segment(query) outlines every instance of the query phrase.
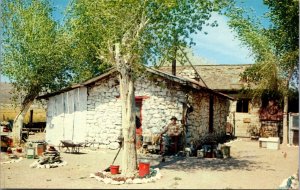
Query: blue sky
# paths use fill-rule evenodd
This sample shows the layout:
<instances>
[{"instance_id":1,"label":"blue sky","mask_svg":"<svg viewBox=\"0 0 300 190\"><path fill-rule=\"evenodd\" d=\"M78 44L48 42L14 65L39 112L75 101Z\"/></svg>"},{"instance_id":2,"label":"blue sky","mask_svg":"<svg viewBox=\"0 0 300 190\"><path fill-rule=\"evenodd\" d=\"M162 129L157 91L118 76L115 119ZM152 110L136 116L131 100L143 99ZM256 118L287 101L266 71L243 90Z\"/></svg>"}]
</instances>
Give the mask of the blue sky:
<instances>
[{"instance_id":1,"label":"blue sky","mask_svg":"<svg viewBox=\"0 0 300 190\"><path fill-rule=\"evenodd\" d=\"M209 32L206 36L203 32L196 34L198 35L193 35L194 40L196 44L192 49L194 56L198 57L206 63L219 64L249 64L255 62L251 56L251 52L247 48L242 46L239 40L234 37L234 33L230 30L227 24L227 17L216 14L213 14L211 19L212 21L217 20L219 26L214 28L210 27L203 27L203 31ZM267 7L264 5L262 0L237 0L238 5L244 7L253 9L255 13L259 16L261 16L267 11ZM62 13L70 0L53 0L53 5L55 6L56 10L53 15L56 20L60 20L62 17ZM199 64L198 62L193 64Z\"/></svg>"},{"instance_id":2,"label":"blue sky","mask_svg":"<svg viewBox=\"0 0 300 190\"><path fill-rule=\"evenodd\" d=\"M192 49L194 56L198 57L206 63L210 64L249 64L255 62L251 56L251 52L247 48L242 46L239 40L234 37L235 34L229 28L227 24L227 17L216 14L212 14L212 21L217 20L218 24L218 27L204 27L203 30L209 33L206 36L203 32L199 32L197 35L193 35L194 40L196 44ZM268 9L265 5L264 6L262 0L244 0L242 4L242 0L237 0L238 4L244 7L253 9L258 16L262 16ZM63 13L69 1L70 0L52 0L55 10L53 14L54 19L61 21ZM7 77L1 77L1 81L8 81ZM268 24L266 22L262 24ZM193 64L199 64L198 62Z\"/></svg>"},{"instance_id":3,"label":"blue sky","mask_svg":"<svg viewBox=\"0 0 300 190\"><path fill-rule=\"evenodd\" d=\"M202 29L208 33L207 35L200 33L194 36L194 40L196 41L196 45L193 47L193 51L194 55L204 58L208 62L216 64L247 64L255 62L251 56L251 53L246 47L242 46L240 41L234 37L235 33L230 29L227 23L228 19L227 17L216 14L212 14L211 20L217 20L218 24L218 27L207 27ZM244 0L244 3L241 3L241 1L237 1L239 5L247 8L248 9L253 9L254 13L258 16L263 16L264 13L268 11L268 7L263 4L262 0ZM268 25L268 21L263 20L261 24Z\"/></svg>"}]
</instances>

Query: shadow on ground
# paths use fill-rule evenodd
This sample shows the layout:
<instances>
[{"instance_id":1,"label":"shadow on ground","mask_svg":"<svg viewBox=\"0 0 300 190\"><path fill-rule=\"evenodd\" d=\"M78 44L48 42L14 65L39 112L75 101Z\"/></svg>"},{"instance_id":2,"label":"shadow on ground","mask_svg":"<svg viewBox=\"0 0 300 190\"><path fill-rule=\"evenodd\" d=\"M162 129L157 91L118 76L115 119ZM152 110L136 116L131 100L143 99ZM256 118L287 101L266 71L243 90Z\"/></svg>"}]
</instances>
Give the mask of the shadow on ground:
<instances>
[{"instance_id":1,"label":"shadow on ground","mask_svg":"<svg viewBox=\"0 0 300 190\"><path fill-rule=\"evenodd\" d=\"M232 170L240 170L253 171L263 167L261 162L249 161L251 160L232 158L234 157L223 159L215 159L190 157L186 158L187 157L167 157L165 162L161 162L161 158L150 159L151 165L153 167L163 169L161 168L176 170L180 171L203 170L225 171Z\"/></svg>"}]
</instances>

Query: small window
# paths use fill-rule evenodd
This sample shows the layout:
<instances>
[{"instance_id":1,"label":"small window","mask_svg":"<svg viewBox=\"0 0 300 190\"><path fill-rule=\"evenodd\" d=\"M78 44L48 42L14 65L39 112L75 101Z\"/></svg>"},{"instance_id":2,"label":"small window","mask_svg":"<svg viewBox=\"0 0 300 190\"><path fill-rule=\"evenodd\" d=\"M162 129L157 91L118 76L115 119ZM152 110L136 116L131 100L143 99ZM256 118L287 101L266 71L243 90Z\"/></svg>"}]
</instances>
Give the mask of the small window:
<instances>
[{"instance_id":1,"label":"small window","mask_svg":"<svg viewBox=\"0 0 300 190\"><path fill-rule=\"evenodd\" d=\"M237 103L236 108L236 112L248 113L249 103L249 99L240 99L242 100L238 100Z\"/></svg>"}]
</instances>

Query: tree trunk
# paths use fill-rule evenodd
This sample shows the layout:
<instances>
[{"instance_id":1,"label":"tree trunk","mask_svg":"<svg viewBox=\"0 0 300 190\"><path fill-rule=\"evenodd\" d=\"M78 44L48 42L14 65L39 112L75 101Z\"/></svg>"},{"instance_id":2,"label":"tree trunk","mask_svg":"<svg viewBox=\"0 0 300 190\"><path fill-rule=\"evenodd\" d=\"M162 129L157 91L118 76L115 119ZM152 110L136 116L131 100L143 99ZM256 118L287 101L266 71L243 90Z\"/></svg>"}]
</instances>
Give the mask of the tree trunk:
<instances>
[{"instance_id":1,"label":"tree trunk","mask_svg":"<svg viewBox=\"0 0 300 190\"><path fill-rule=\"evenodd\" d=\"M119 72L120 89L120 93L122 104L122 127L123 145L122 166L121 164L122 172L123 177L133 177L137 170L137 164L136 139L136 135L135 112L135 105L134 84L134 80L132 76L132 72L130 64L125 61L124 57L121 56L119 43L115 44L115 58L117 69Z\"/></svg>"},{"instance_id":2,"label":"tree trunk","mask_svg":"<svg viewBox=\"0 0 300 190\"><path fill-rule=\"evenodd\" d=\"M135 105L134 86L134 82L130 75L131 74L126 72L122 74L120 74L120 92L122 103L122 124L123 146L122 169L122 175L126 177L133 177L136 172L137 168L137 156L135 143L136 141L136 137L135 132L136 134L135 121Z\"/></svg>"},{"instance_id":3,"label":"tree trunk","mask_svg":"<svg viewBox=\"0 0 300 190\"><path fill-rule=\"evenodd\" d=\"M13 141L13 145L16 146L20 145L21 141L22 130L23 126L24 119L26 114L28 110L32 104L34 100L34 98L30 98L26 97L25 98L22 104L21 109L19 113L15 118L13 124L12 137Z\"/></svg>"},{"instance_id":4,"label":"tree trunk","mask_svg":"<svg viewBox=\"0 0 300 190\"><path fill-rule=\"evenodd\" d=\"M288 94L284 95L284 103L283 118L283 140L282 144L285 145L287 145L288 135L288 95L286 95Z\"/></svg>"}]
</instances>

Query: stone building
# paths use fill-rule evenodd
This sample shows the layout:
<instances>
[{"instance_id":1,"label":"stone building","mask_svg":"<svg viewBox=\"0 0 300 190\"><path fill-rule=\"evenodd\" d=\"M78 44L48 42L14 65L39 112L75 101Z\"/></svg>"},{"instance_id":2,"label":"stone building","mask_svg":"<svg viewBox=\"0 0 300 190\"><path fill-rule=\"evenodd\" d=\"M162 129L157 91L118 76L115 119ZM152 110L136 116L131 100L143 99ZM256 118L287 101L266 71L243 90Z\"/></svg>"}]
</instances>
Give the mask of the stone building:
<instances>
[{"instance_id":1,"label":"stone building","mask_svg":"<svg viewBox=\"0 0 300 190\"><path fill-rule=\"evenodd\" d=\"M140 118L142 126L143 133L156 133L161 131L165 125L169 124L171 116L176 116L179 120L186 121L186 140L188 144L191 140L198 141L208 137L217 138L224 136L226 123L229 112L229 101L230 97L226 95L207 88L197 81L184 78L165 73L154 69L147 68L141 77L138 78L135 83L135 97L137 114ZM119 95L119 84L116 70L112 69L106 73L82 83L74 85L56 92L41 96L38 98L48 99L47 121L46 132L46 141L51 144L57 145L62 140L72 140L75 142L93 142L101 148L109 148L114 149L118 147L117 139L121 134L121 101Z\"/></svg>"},{"instance_id":2,"label":"stone building","mask_svg":"<svg viewBox=\"0 0 300 190\"><path fill-rule=\"evenodd\" d=\"M186 66L176 66L177 75L186 78L198 80L202 81L203 80L202 84L213 90L226 94L234 98L234 100L230 101L230 111L228 115L227 121L228 121L227 125L231 126L233 134L238 137L250 137L251 135L249 132L253 129L257 129L257 131L266 128L273 128L274 124L273 120L270 122L266 122L267 120L260 118L260 111L262 107L262 103L261 99L253 99L253 98L241 93L242 89L246 87L247 84L241 80L240 74L244 72L247 67L251 66L251 64L239 64L235 65L232 64L228 65L194 65L194 70L190 65ZM167 73L171 73L171 67L161 67L160 70ZM282 123L282 118L278 119L278 117L275 121L277 127L282 128L280 124ZM278 133L283 133L281 132L277 129ZM272 122L272 126L268 124Z\"/></svg>"}]
</instances>

